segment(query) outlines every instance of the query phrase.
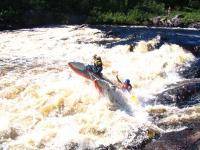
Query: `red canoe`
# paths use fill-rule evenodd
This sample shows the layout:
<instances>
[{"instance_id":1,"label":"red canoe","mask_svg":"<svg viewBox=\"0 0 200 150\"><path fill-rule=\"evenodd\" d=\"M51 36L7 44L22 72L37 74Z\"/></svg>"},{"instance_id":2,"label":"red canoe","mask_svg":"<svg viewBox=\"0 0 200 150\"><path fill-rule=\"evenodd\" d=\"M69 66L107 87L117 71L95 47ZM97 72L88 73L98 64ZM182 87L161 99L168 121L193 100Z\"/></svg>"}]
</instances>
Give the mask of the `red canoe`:
<instances>
[{"instance_id":1,"label":"red canoe","mask_svg":"<svg viewBox=\"0 0 200 150\"><path fill-rule=\"evenodd\" d=\"M116 87L112 82L104 77L100 77L92 72L87 70L85 64L78 62L69 62L68 64L71 69L79 75L85 78L93 81L96 88L102 95L107 96L108 96L109 100L114 103L119 103L117 102L122 100L119 100L121 96L119 95L121 95L118 91L118 90L116 91L115 87Z\"/></svg>"},{"instance_id":2,"label":"red canoe","mask_svg":"<svg viewBox=\"0 0 200 150\"><path fill-rule=\"evenodd\" d=\"M103 94L103 86L102 88L101 84L99 84L99 80L105 80L92 72L86 69L86 65L82 63L78 62L69 62L68 64L71 69L79 75L87 79L94 81L94 82L96 89L98 89L99 92Z\"/></svg>"}]
</instances>

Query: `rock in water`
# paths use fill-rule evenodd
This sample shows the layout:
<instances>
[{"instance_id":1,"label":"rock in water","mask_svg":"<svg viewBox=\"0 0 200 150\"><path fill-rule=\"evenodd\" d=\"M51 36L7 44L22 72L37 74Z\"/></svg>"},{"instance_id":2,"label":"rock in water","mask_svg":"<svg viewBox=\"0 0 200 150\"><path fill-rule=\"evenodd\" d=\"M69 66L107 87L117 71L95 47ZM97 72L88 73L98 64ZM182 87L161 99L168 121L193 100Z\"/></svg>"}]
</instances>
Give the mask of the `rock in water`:
<instances>
[{"instance_id":1,"label":"rock in water","mask_svg":"<svg viewBox=\"0 0 200 150\"><path fill-rule=\"evenodd\" d=\"M196 22L198 23L193 23L189 25L189 28L195 28L200 29L200 22Z\"/></svg>"},{"instance_id":2,"label":"rock in water","mask_svg":"<svg viewBox=\"0 0 200 150\"><path fill-rule=\"evenodd\" d=\"M144 149L145 150L199 150L200 148L200 128L196 129L192 128L188 129L187 129L180 131L167 133L161 136L157 141L153 141L145 146Z\"/></svg>"}]
</instances>

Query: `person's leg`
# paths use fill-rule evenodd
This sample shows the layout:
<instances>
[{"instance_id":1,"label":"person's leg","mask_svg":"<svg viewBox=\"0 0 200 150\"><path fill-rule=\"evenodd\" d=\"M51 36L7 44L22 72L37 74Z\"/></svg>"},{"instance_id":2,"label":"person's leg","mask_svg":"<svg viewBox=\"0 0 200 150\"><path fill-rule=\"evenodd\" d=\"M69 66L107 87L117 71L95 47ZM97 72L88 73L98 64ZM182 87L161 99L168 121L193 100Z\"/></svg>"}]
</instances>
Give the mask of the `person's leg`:
<instances>
[{"instance_id":1,"label":"person's leg","mask_svg":"<svg viewBox=\"0 0 200 150\"><path fill-rule=\"evenodd\" d=\"M86 68L86 70L91 71L93 71L93 66L91 65L87 65Z\"/></svg>"},{"instance_id":2,"label":"person's leg","mask_svg":"<svg viewBox=\"0 0 200 150\"><path fill-rule=\"evenodd\" d=\"M101 77L104 75L100 72L102 72L102 67L97 67L97 74Z\"/></svg>"}]
</instances>

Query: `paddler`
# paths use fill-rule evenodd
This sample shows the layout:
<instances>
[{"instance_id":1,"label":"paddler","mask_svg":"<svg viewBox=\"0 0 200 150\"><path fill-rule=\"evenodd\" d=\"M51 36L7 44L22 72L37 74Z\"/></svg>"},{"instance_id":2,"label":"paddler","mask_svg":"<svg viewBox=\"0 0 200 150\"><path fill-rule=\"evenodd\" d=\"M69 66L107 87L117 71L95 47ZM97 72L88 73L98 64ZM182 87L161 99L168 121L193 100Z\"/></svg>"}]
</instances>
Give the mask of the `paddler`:
<instances>
[{"instance_id":1,"label":"paddler","mask_svg":"<svg viewBox=\"0 0 200 150\"><path fill-rule=\"evenodd\" d=\"M103 64L101 58L102 57L100 57L95 54L93 57L93 65L87 65L86 68L87 70L92 72L100 77L102 77L103 76L101 72L102 72L103 68Z\"/></svg>"},{"instance_id":2,"label":"paddler","mask_svg":"<svg viewBox=\"0 0 200 150\"><path fill-rule=\"evenodd\" d=\"M128 79L126 79L123 83L119 78L117 74L116 76L118 83L119 81L120 87L123 91L128 91L129 93L132 89L132 85L130 84L130 80Z\"/></svg>"},{"instance_id":3,"label":"paddler","mask_svg":"<svg viewBox=\"0 0 200 150\"><path fill-rule=\"evenodd\" d=\"M101 77L102 75L102 73L101 73L103 69L103 64L101 58L102 57L100 57L95 54L93 57L93 65L87 65L86 68L87 69L90 71L91 71L97 75Z\"/></svg>"},{"instance_id":4,"label":"paddler","mask_svg":"<svg viewBox=\"0 0 200 150\"><path fill-rule=\"evenodd\" d=\"M102 73L101 73L103 69L103 64L101 58L102 57L100 57L95 54L93 57L93 60L94 64L92 70L94 73L100 76L102 76Z\"/></svg>"}]
</instances>

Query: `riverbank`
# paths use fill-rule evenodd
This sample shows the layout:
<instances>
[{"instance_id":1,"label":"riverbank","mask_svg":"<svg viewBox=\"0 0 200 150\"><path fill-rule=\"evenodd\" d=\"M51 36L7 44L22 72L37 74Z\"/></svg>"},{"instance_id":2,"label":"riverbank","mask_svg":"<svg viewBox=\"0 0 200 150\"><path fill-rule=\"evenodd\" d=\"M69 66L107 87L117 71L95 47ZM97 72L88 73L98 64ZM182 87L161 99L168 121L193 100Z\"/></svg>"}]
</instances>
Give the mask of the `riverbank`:
<instances>
[{"instance_id":1,"label":"riverbank","mask_svg":"<svg viewBox=\"0 0 200 150\"><path fill-rule=\"evenodd\" d=\"M181 23L177 25L172 22L171 19L166 19L163 17L159 16L152 18L152 20L147 23L135 24L119 23L121 24L116 23L110 24L112 23L101 23L89 22L85 21L80 17L82 16L71 16L69 21L63 22L65 21L58 23L31 23L25 24L27 23L21 24L0 24L0 31L8 30L12 30L28 28L48 27L53 27L63 25L79 25L97 26L101 25L110 26L135 26L140 27L159 28L169 28L173 29L177 28L188 29L200 29L200 22L194 22L187 25L185 25L182 23ZM179 22L180 20L178 19L177 21ZM164 23L163 21L164 19ZM30 22L29 20L28 22ZM76 19L77 18L79 19ZM80 21L81 20L83 21Z\"/></svg>"},{"instance_id":2,"label":"riverbank","mask_svg":"<svg viewBox=\"0 0 200 150\"><path fill-rule=\"evenodd\" d=\"M188 12L186 11L174 11L169 14L161 13L159 14L161 15L153 14L145 14L139 10L132 10L127 13L128 14L119 12L116 13L108 12L101 14L100 14L96 17L94 17L88 21L91 23L102 23L106 24L123 25L138 25L147 26L166 27L173 27L192 28L200 28L200 11L198 10Z\"/></svg>"},{"instance_id":3,"label":"riverbank","mask_svg":"<svg viewBox=\"0 0 200 150\"><path fill-rule=\"evenodd\" d=\"M63 24L68 25L81 24L100 25L104 24L109 25L128 25L145 26L168 27L195 28L200 28L200 17L199 2L188 2L181 5L178 1L168 2L156 2L152 0L151 1L133 2L125 0L121 2L110 1L102 2L95 3L88 0L80 3L72 2L50 2L43 0L45 1L29 2L21 2L14 4L8 1L4 3L0 6L0 30L10 30L24 28L29 28L41 26L58 25Z\"/></svg>"}]
</instances>

